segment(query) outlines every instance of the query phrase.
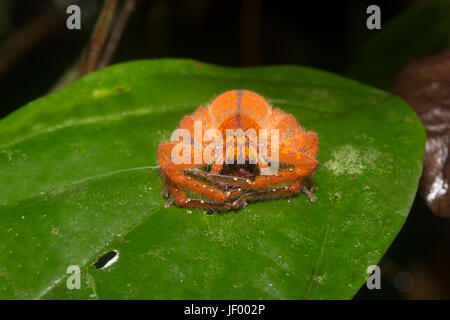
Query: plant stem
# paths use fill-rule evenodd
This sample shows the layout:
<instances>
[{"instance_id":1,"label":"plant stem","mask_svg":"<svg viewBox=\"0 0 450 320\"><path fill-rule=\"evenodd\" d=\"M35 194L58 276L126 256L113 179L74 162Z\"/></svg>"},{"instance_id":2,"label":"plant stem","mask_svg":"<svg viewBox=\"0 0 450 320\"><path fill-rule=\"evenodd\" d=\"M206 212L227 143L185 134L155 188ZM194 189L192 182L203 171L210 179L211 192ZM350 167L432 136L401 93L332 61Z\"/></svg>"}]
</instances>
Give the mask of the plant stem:
<instances>
[{"instance_id":1,"label":"plant stem","mask_svg":"<svg viewBox=\"0 0 450 320\"><path fill-rule=\"evenodd\" d=\"M110 63L119 43L128 22L130 17L136 6L136 0L126 0L120 13L117 19L117 23L113 27L112 31L103 55L99 63L98 68L100 69L106 67Z\"/></svg>"},{"instance_id":2,"label":"plant stem","mask_svg":"<svg viewBox=\"0 0 450 320\"><path fill-rule=\"evenodd\" d=\"M86 53L86 57L83 71L83 75L89 73L97 69L100 58L107 36L109 35L115 13L118 4L118 0L106 0L96 25L90 42Z\"/></svg>"}]
</instances>

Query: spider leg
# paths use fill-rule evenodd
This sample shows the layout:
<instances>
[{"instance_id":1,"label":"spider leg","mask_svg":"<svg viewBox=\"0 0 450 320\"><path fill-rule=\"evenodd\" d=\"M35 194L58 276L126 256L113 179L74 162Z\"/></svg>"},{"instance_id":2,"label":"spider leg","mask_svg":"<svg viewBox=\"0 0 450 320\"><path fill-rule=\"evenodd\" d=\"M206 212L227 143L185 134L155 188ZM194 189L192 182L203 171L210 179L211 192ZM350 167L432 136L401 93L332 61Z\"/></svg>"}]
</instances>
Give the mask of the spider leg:
<instances>
[{"instance_id":1,"label":"spider leg","mask_svg":"<svg viewBox=\"0 0 450 320\"><path fill-rule=\"evenodd\" d=\"M294 179L300 177L298 173L293 169L289 169L287 170L281 170L277 173L273 175L261 176L257 177L253 183L251 185L252 189L256 189L285 182L285 181L289 181Z\"/></svg>"},{"instance_id":2,"label":"spider leg","mask_svg":"<svg viewBox=\"0 0 450 320\"><path fill-rule=\"evenodd\" d=\"M170 199L165 203L165 208L169 208L174 202L174 198L172 197L168 198Z\"/></svg>"},{"instance_id":3,"label":"spider leg","mask_svg":"<svg viewBox=\"0 0 450 320\"><path fill-rule=\"evenodd\" d=\"M169 189L168 189L167 185L164 185L163 188L162 192L162 196L166 199L169 199L170 195Z\"/></svg>"},{"instance_id":4,"label":"spider leg","mask_svg":"<svg viewBox=\"0 0 450 320\"><path fill-rule=\"evenodd\" d=\"M313 157L301 152L288 152L290 151L285 149L279 154L279 159L280 163L290 164L291 168L279 170L276 174L272 175L263 175L256 178L254 182L251 183L251 188L259 188L267 186L272 185L278 184L289 180L293 180L304 177L308 175L316 168L318 161Z\"/></svg>"},{"instance_id":5,"label":"spider leg","mask_svg":"<svg viewBox=\"0 0 450 320\"><path fill-rule=\"evenodd\" d=\"M264 199L265 196L272 198L273 197L281 197L302 191L308 198L311 202L315 202L316 198L312 193L315 191L313 187L309 187L312 185L310 174L316 167L318 162L314 157L300 151L294 152L286 148L284 148L279 157L281 163L290 164L291 168L281 170L274 175L259 176L252 184L252 189L258 189L278 185L287 182L292 181L291 187L275 187L268 191L259 191L251 193L247 193L247 200L251 201L253 199Z\"/></svg>"},{"instance_id":6,"label":"spider leg","mask_svg":"<svg viewBox=\"0 0 450 320\"><path fill-rule=\"evenodd\" d=\"M307 196L309 200L313 203L316 201L316 197L313 194L314 191L313 190L308 188L306 185L302 184L301 189L302 192Z\"/></svg>"},{"instance_id":7,"label":"spider leg","mask_svg":"<svg viewBox=\"0 0 450 320\"><path fill-rule=\"evenodd\" d=\"M238 196L244 192L244 188L236 188L225 191L217 187L184 175L182 170L180 171L176 171L166 172L168 183L168 187L172 195L177 206L202 209L213 209L219 211L225 211L233 208L225 201ZM187 197L184 190L186 188L192 190L206 197L206 199L200 199L196 197Z\"/></svg>"},{"instance_id":8,"label":"spider leg","mask_svg":"<svg viewBox=\"0 0 450 320\"><path fill-rule=\"evenodd\" d=\"M308 176L303 179L301 190L301 191L308 197L310 201L314 203L316 201L316 197L312 194L316 192L318 188L313 182L311 176Z\"/></svg>"},{"instance_id":9,"label":"spider leg","mask_svg":"<svg viewBox=\"0 0 450 320\"><path fill-rule=\"evenodd\" d=\"M248 202L252 202L262 200L272 200L279 199L291 196L297 194L301 188L302 184L300 180L294 180L290 186L271 188L273 189L268 189L257 191L252 191L244 194L237 199L232 202L233 206L237 208L244 208Z\"/></svg>"},{"instance_id":10,"label":"spider leg","mask_svg":"<svg viewBox=\"0 0 450 320\"><path fill-rule=\"evenodd\" d=\"M213 173L203 171L196 168L188 168L184 170L185 173L204 178L212 183L217 184L225 189L232 187L236 188L248 186L251 182L251 180L240 177L238 177Z\"/></svg>"},{"instance_id":11,"label":"spider leg","mask_svg":"<svg viewBox=\"0 0 450 320\"><path fill-rule=\"evenodd\" d=\"M202 173L202 171L189 164L174 164L171 160L169 155L175 143L169 143L165 144L161 144L158 150L158 160L168 189L174 201L177 206L204 209L230 210L230 204L224 203L231 198L238 196L245 191L243 188L235 188L224 191L217 186L201 180L197 179L198 177L187 175L185 172L186 169L195 169ZM198 194L203 196L207 199L198 199L195 197L190 198L186 196L185 189L192 190ZM170 201L166 204L170 205Z\"/></svg>"},{"instance_id":12,"label":"spider leg","mask_svg":"<svg viewBox=\"0 0 450 320\"><path fill-rule=\"evenodd\" d=\"M234 209L233 204L226 202L216 202L212 200L195 198L188 198L182 188L179 188L171 182L169 182L168 187L170 191L173 196L173 201L180 207L186 208L201 209L205 210L209 213L216 212L224 212L229 210Z\"/></svg>"}]
</instances>

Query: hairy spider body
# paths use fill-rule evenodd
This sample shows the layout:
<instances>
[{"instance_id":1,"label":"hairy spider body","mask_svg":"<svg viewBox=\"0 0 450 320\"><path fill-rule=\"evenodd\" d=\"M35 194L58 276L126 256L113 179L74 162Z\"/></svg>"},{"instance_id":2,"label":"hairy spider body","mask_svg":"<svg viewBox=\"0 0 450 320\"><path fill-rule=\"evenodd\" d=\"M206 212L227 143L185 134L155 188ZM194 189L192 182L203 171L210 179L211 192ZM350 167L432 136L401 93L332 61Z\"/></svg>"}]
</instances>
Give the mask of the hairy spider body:
<instances>
[{"instance_id":1,"label":"hairy spider body","mask_svg":"<svg viewBox=\"0 0 450 320\"><path fill-rule=\"evenodd\" d=\"M191 136L195 136L195 122L201 122L202 137L210 129L214 129L215 134L223 139L223 154L226 159L238 159L238 148L228 148L229 142L233 145L240 137L234 136L228 141L227 131L241 129L246 132L252 128L257 134L257 138L262 138L261 129L267 129L267 145L268 153L278 152L278 171L272 174L262 174L271 164L271 160L258 154L256 145L252 143L248 136L244 136L243 161L236 163L224 160L208 162L204 159L199 163L173 163L171 156L179 140L162 143L158 146L157 158L165 184L163 195L169 200L166 206L175 203L178 207L203 209L209 211L225 211L243 208L250 202L291 197L303 191L312 203L316 200L313 194L315 188L311 181L311 176L317 165L318 138L315 132L305 132L294 117L278 108L273 109L260 95L248 90L231 90L220 95L206 108L201 106L191 115L185 116L181 121L178 128L187 130ZM188 146L192 157L196 157L208 148L205 144L197 145L191 140ZM271 129L277 129L279 145L272 145ZM251 155L256 155L256 162L251 161Z\"/></svg>"}]
</instances>

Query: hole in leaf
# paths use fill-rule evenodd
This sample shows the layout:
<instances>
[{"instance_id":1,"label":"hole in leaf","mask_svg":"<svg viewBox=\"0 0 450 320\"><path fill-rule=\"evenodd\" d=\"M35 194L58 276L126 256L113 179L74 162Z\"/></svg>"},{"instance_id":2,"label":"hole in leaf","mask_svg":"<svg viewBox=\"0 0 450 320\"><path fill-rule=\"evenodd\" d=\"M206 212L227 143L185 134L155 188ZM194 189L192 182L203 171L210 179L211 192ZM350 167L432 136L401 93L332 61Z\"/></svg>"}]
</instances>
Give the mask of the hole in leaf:
<instances>
[{"instance_id":1,"label":"hole in leaf","mask_svg":"<svg viewBox=\"0 0 450 320\"><path fill-rule=\"evenodd\" d=\"M103 269L107 268L116 262L118 262L117 261L119 257L118 251L114 250L112 250L102 255L97 261L93 263L93 266L97 269Z\"/></svg>"}]
</instances>

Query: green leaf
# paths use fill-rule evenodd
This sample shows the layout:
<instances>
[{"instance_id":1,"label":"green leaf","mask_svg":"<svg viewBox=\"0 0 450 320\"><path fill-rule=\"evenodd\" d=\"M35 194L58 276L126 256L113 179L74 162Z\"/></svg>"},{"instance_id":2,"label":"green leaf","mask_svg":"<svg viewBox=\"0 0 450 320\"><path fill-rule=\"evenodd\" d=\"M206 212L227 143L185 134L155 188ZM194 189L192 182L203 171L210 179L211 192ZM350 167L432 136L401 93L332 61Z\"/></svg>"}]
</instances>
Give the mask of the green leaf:
<instances>
[{"instance_id":1,"label":"green leaf","mask_svg":"<svg viewBox=\"0 0 450 320\"><path fill-rule=\"evenodd\" d=\"M245 69L225 68L187 60L152 60L119 64L86 76L71 86L55 94L36 100L0 121L0 298L84 299L89 298L112 299L201 299L254 299L351 298L365 281L367 267L379 261L402 226L411 207L421 172L425 139L424 129L413 111L400 99L387 93L326 72L295 66L277 66ZM233 88L245 88L262 94L275 106L295 115L303 126L318 133L320 141L319 165L314 178L319 188L315 205L302 194L295 198L250 204L244 211L207 215L200 211L173 207L165 209L156 164L156 149L159 143L168 139L182 117L212 100L216 95ZM68 290L66 284L70 264L81 267L81 289ZM102 254L115 249L119 255L117 262L104 269L97 269L92 265Z\"/></svg>"},{"instance_id":2,"label":"green leaf","mask_svg":"<svg viewBox=\"0 0 450 320\"><path fill-rule=\"evenodd\" d=\"M349 71L349 76L363 82L389 91L395 76L406 64L413 60L444 51L450 48L450 0L434 0L419 3L392 20L382 24L382 29L372 37L357 56Z\"/></svg>"}]
</instances>

